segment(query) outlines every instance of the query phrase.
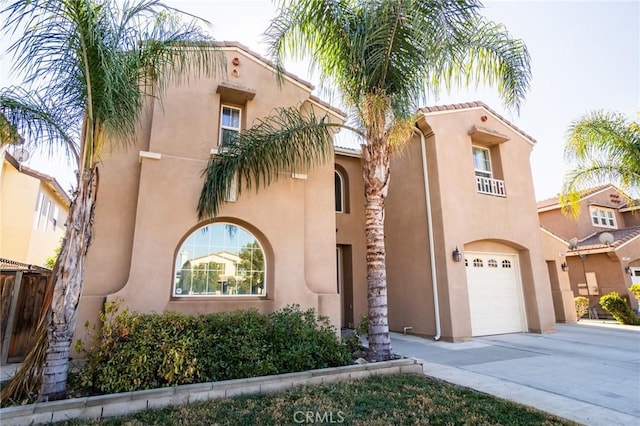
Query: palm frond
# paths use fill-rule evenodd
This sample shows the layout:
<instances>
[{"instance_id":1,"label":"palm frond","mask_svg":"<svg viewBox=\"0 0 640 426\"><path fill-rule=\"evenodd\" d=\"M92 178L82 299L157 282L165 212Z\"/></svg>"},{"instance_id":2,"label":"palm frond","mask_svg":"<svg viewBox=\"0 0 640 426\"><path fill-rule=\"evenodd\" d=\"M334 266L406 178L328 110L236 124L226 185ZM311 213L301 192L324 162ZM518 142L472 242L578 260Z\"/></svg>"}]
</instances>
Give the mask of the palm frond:
<instances>
[{"instance_id":1,"label":"palm frond","mask_svg":"<svg viewBox=\"0 0 640 426\"><path fill-rule=\"evenodd\" d=\"M390 98L387 128L395 118L405 120L432 94L437 96L442 88L448 89L455 85L468 85L482 83L495 84L507 106L519 107L529 86L530 76L530 58L523 41L512 39L503 27L483 19L479 14L480 3L473 0L446 2L427 0L400 0L391 2L300 0L280 2L280 12L266 32L271 54L276 64L281 65L284 56L312 58L312 65L321 71L322 81L336 86L342 95L342 102L348 110L353 111L362 124L368 115L363 108L369 95L384 96Z\"/></svg>"},{"instance_id":2,"label":"palm frond","mask_svg":"<svg viewBox=\"0 0 640 426\"><path fill-rule=\"evenodd\" d=\"M565 160L575 163L573 167L565 176L561 196L561 202L564 212L577 217L580 211L579 198L577 194L591 186L609 182L617 183L624 190L636 194L640 188L640 126L637 122L627 119L623 114L607 111L592 111L574 121L568 128L565 146Z\"/></svg>"},{"instance_id":3,"label":"palm frond","mask_svg":"<svg viewBox=\"0 0 640 426\"><path fill-rule=\"evenodd\" d=\"M74 133L74 125L66 121L64 115L58 105L52 104L51 99L44 99L34 92L28 92L19 87L0 88L0 111L4 121L8 123L14 131L25 139L27 147L33 147L39 150L44 149L48 150L51 155L57 146L77 163L79 155L77 143L78 135ZM44 140L50 142L43 146L33 142Z\"/></svg>"},{"instance_id":4,"label":"palm frond","mask_svg":"<svg viewBox=\"0 0 640 426\"><path fill-rule=\"evenodd\" d=\"M64 116L63 122L74 123L82 140L80 153L85 163L92 164L99 160L103 142L94 137L125 143L133 141L145 98L150 95L160 98L167 85L188 82L189 78L214 75L224 68L224 56L211 43L196 21L181 23L178 10L166 8L160 1L148 0L121 3L114 0L104 0L97 3L85 0L41 0L37 1L21 0L10 4L1 12L8 22L4 32L10 33L24 27L24 34L8 49L15 59L14 71L26 74L25 82L39 97L54 100L60 116ZM84 131L78 129L85 120Z\"/></svg>"},{"instance_id":5,"label":"palm frond","mask_svg":"<svg viewBox=\"0 0 640 426\"><path fill-rule=\"evenodd\" d=\"M248 190L252 188L266 187L278 178L280 174L306 171L313 166L328 161L333 155L332 130L340 126L329 122L327 117L317 117L312 111L305 117L297 108L282 108L276 110L274 114L260 121L256 125L244 132L209 160L207 167L203 173L205 180L197 208L199 218L215 217L231 190L237 175L240 179L237 190L239 196L243 187Z\"/></svg>"}]
</instances>

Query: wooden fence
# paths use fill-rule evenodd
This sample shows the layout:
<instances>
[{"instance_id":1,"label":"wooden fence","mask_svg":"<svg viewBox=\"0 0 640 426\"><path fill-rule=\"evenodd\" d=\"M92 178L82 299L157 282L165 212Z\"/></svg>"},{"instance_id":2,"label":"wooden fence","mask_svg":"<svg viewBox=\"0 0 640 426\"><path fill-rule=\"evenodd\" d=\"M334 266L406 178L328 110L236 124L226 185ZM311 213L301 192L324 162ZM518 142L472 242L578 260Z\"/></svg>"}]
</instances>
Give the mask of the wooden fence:
<instances>
[{"instance_id":1,"label":"wooden fence","mask_svg":"<svg viewBox=\"0 0 640 426\"><path fill-rule=\"evenodd\" d=\"M0 364L21 362L33 344L35 333L51 271L47 269L4 259L0 259L0 314L1 349Z\"/></svg>"}]
</instances>

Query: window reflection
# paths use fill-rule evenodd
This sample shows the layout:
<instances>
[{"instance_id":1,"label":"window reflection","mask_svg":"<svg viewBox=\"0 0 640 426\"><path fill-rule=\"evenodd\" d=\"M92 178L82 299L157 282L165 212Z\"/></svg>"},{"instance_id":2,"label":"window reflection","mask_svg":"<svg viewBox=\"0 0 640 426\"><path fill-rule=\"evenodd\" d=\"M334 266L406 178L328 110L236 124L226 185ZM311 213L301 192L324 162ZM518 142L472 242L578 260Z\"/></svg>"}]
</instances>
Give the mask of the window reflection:
<instances>
[{"instance_id":1,"label":"window reflection","mask_svg":"<svg viewBox=\"0 0 640 426\"><path fill-rule=\"evenodd\" d=\"M232 296L255 295L261 296L265 294L265 263L263 250L256 238L242 227L226 223L217 223L204 226L198 229L188 237L178 251L175 263L175 278L173 295L181 297L198 296Z\"/></svg>"}]
</instances>

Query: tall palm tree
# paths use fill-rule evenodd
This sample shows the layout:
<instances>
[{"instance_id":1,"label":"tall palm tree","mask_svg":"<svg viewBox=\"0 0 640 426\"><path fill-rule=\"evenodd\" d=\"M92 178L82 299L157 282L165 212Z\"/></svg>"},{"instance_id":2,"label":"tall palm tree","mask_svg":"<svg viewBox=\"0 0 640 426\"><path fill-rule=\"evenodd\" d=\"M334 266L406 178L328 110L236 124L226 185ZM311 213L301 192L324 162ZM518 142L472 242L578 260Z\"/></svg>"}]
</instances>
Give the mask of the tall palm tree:
<instances>
[{"instance_id":1,"label":"tall palm tree","mask_svg":"<svg viewBox=\"0 0 640 426\"><path fill-rule=\"evenodd\" d=\"M189 75L212 75L225 65L220 52L213 49L195 20L185 24L180 21L180 13L155 0L140 0L134 3L111 0L19 0L10 4L1 12L6 24L5 36L24 31L8 51L14 54L16 69L26 74L25 88L13 87L0 89L0 111L28 142L49 147L61 146L77 164L77 185L66 223L66 232L52 277L51 314L43 324L47 334L33 352L40 351L44 358L32 355L29 368L19 377L40 384L40 400L57 399L65 395L69 352L75 328L78 304L81 294L86 254L92 238L92 228L98 185L98 168L101 152L113 142L134 144L136 129L147 99L161 97L166 84L180 82Z\"/></svg>"},{"instance_id":2,"label":"tall palm tree","mask_svg":"<svg viewBox=\"0 0 640 426\"><path fill-rule=\"evenodd\" d=\"M621 113L600 110L587 113L572 123L568 128L564 151L566 160L577 163L565 176L560 199L565 213L578 217L580 210L580 205L579 201L583 190L589 186L611 182L617 182L623 190L629 190L636 193L640 187L640 122L629 119Z\"/></svg>"},{"instance_id":3,"label":"tall palm tree","mask_svg":"<svg viewBox=\"0 0 640 426\"><path fill-rule=\"evenodd\" d=\"M392 356L388 330L384 229L384 202L388 192L390 156L412 137L415 125L414 111L427 97L451 86L483 83L496 84L505 103L517 108L523 99L530 80L529 57L524 43L510 38L503 26L485 20L479 15L480 4L473 0L405 0L383 1L361 0L300 0L281 2L278 16L272 22L266 33L276 65L281 71L284 55L308 59L324 78L323 84L339 89L343 106L349 114L348 128L361 137L363 175L365 188L369 335L369 345L376 358L385 359ZM198 208L200 217L215 216L237 172L242 177L246 188L271 182L282 168L305 167L332 157L331 127L336 126L316 116L305 117L292 110L279 110L277 114L264 120L255 127L239 135L232 149L210 159Z\"/></svg>"}]
</instances>

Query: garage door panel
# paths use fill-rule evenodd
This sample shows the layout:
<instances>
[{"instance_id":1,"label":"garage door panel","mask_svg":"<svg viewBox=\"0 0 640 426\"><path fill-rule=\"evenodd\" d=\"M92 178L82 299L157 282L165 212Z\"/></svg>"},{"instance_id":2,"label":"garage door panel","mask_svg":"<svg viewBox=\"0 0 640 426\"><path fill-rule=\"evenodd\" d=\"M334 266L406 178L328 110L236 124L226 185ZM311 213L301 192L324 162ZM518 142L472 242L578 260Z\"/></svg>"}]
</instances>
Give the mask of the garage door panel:
<instances>
[{"instance_id":1,"label":"garage door panel","mask_svg":"<svg viewBox=\"0 0 640 426\"><path fill-rule=\"evenodd\" d=\"M515 255L478 253L467 253L467 279L472 331L473 336L519 332L525 330L522 296Z\"/></svg>"}]
</instances>

